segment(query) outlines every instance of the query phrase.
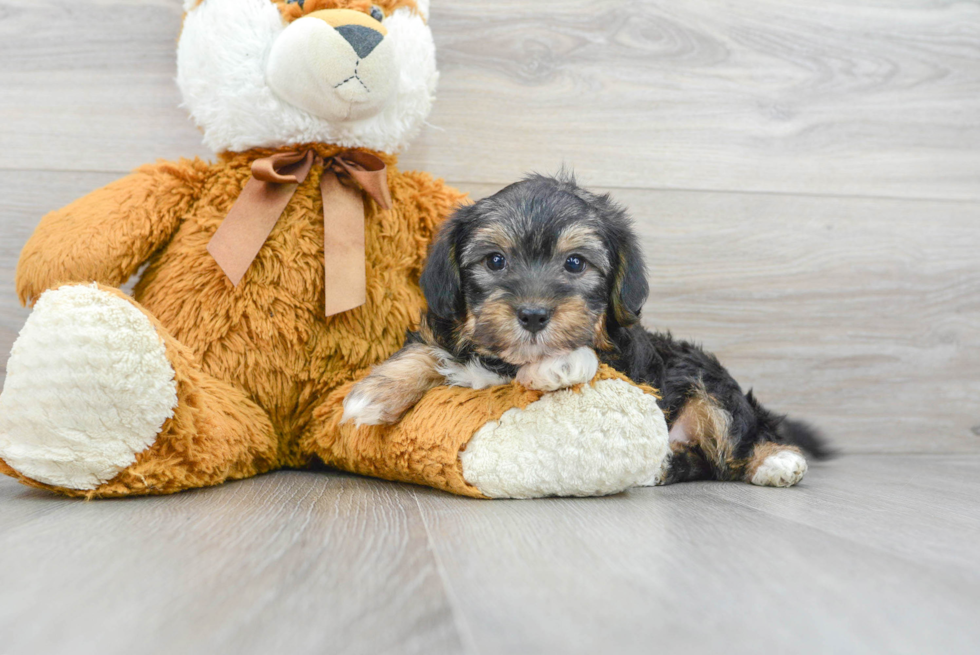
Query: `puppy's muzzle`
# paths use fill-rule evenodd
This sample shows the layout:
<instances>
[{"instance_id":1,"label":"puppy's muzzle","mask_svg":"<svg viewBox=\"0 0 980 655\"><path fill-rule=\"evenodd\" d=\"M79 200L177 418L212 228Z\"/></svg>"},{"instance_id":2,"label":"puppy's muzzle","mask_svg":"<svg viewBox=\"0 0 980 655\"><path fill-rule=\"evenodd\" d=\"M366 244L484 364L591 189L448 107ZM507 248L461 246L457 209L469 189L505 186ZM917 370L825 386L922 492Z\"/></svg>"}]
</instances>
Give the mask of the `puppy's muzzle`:
<instances>
[{"instance_id":1,"label":"puppy's muzzle","mask_svg":"<svg viewBox=\"0 0 980 655\"><path fill-rule=\"evenodd\" d=\"M523 328L534 335L547 327L552 315L551 311L542 307L520 307L516 312L518 320Z\"/></svg>"}]
</instances>

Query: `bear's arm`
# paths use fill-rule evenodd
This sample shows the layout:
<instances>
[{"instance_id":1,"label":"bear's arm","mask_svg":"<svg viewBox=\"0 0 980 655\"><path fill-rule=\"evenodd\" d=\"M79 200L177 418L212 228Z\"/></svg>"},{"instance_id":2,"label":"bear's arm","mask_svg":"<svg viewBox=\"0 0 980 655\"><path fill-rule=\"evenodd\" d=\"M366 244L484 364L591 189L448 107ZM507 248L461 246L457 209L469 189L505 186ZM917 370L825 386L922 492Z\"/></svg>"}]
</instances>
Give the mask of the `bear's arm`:
<instances>
[{"instance_id":1,"label":"bear's arm","mask_svg":"<svg viewBox=\"0 0 980 655\"><path fill-rule=\"evenodd\" d=\"M43 291L63 283L95 281L108 286L121 286L158 249L167 243L200 194L209 172L208 164L198 159L161 162L141 167L131 174L44 216L21 253L16 276L17 292L23 304L33 303Z\"/></svg>"}]
</instances>

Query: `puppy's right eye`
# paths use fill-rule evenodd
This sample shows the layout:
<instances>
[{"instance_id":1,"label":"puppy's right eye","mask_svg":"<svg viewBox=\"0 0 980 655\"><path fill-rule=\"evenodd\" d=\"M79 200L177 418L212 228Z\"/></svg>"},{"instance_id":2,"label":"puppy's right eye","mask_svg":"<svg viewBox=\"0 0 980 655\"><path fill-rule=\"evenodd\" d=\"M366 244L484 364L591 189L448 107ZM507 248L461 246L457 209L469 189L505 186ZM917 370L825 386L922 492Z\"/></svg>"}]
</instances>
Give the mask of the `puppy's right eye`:
<instances>
[{"instance_id":1,"label":"puppy's right eye","mask_svg":"<svg viewBox=\"0 0 980 655\"><path fill-rule=\"evenodd\" d=\"M486 257L486 266L492 271L500 271L506 266L506 259L503 254L498 252L496 253L492 253Z\"/></svg>"}]
</instances>

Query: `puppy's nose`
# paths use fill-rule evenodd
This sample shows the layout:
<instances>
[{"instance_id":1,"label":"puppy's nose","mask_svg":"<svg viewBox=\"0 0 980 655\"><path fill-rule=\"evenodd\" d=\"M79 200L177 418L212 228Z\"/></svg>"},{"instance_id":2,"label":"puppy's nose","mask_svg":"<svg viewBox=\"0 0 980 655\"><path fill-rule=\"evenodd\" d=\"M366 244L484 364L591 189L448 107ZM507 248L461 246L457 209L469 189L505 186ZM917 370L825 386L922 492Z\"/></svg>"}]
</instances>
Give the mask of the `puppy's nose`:
<instances>
[{"instance_id":1,"label":"puppy's nose","mask_svg":"<svg viewBox=\"0 0 980 655\"><path fill-rule=\"evenodd\" d=\"M551 316L551 312L545 308L537 307L522 307L517 310L517 316L523 328L532 333L536 333L544 329L547 325Z\"/></svg>"},{"instance_id":2,"label":"puppy's nose","mask_svg":"<svg viewBox=\"0 0 980 655\"><path fill-rule=\"evenodd\" d=\"M360 25L343 25L335 28L338 33L348 42L357 54L359 58L364 58L373 51L376 46L384 39L383 35L374 29Z\"/></svg>"}]
</instances>

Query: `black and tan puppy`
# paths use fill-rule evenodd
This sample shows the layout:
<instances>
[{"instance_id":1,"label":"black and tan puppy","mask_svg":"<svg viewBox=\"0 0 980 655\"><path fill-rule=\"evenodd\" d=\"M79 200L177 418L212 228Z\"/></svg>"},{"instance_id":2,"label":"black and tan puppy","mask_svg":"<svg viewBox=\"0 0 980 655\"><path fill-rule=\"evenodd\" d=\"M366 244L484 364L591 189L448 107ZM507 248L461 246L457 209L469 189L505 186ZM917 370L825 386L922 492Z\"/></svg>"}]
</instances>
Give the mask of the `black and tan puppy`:
<instances>
[{"instance_id":1,"label":"black and tan puppy","mask_svg":"<svg viewBox=\"0 0 980 655\"><path fill-rule=\"evenodd\" d=\"M577 186L573 178L534 175L470 206L462 207L445 223L431 250L420 282L429 306L418 333L410 333L404 348L358 383L344 401L344 420L364 424L393 423L429 389L444 384L481 388L516 379L527 387L549 391L588 381L595 375L600 359L633 379L659 388L670 431L672 456L665 483L701 479L742 480L766 486L788 486L800 481L807 468L799 446L818 457L828 454L820 438L806 425L772 413L743 391L716 358L695 345L642 329L638 320L648 292L642 255L626 212L604 195L595 195Z\"/></svg>"}]
</instances>

